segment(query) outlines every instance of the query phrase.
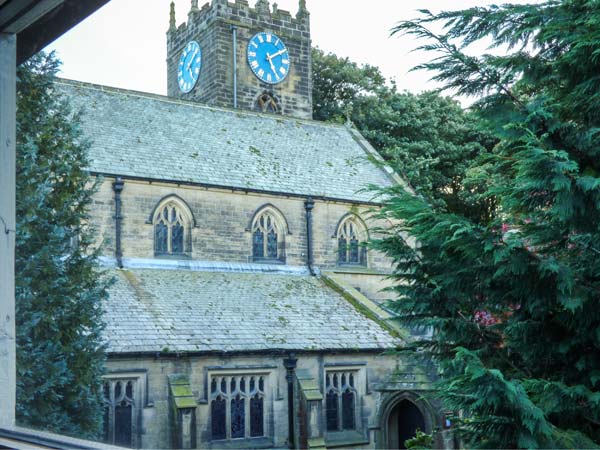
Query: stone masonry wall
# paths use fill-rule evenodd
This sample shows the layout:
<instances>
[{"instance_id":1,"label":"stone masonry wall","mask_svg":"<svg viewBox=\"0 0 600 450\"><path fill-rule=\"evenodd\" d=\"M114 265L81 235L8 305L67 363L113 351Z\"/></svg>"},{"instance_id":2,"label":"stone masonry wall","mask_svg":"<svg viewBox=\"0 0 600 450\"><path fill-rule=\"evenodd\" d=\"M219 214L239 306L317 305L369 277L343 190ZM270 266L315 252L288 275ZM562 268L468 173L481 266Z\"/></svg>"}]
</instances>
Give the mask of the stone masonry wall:
<instances>
[{"instance_id":1,"label":"stone masonry wall","mask_svg":"<svg viewBox=\"0 0 600 450\"><path fill-rule=\"evenodd\" d=\"M212 4L206 4L201 8L189 13L187 23L181 24L178 28L169 30L167 34L167 49L168 95L185 99L223 107L233 107L233 63L232 26L237 27L237 64L238 108L256 111L256 98L265 91L271 92L279 101L282 115L312 119L312 90L310 25L309 16L306 11L300 11L294 19L288 11L265 8L251 8L246 0L236 0L233 4L223 0L213 0ZM248 64L246 55L248 42L253 35L262 31L271 31L283 40L289 51L291 62L289 74L283 82L275 85L264 83L254 76ZM177 69L181 51L190 40L196 40L201 45L203 60L199 81L189 94L181 93L177 84Z\"/></svg>"},{"instance_id":2,"label":"stone masonry wall","mask_svg":"<svg viewBox=\"0 0 600 450\"><path fill-rule=\"evenodd\" d=\"M246 374L253 370L267 373L267 398L265 403L266 437L271 440L275 448L285 448L288 435L287 386L282 355L209 356L199 357L172 356L125 358L109 358L106 365L108 378L113 373L144 371L147 381L147 401L142 410L142 425L141 448L169 448L171 440L169 426L168 374L184 374L189 380L194 396L198 404L196 411L197 448L210 448L210 404L207 397L210 375L215 373ZM360 399L359 405L361 422L358 427L359 434L366 435L371 442L367 445L362 444L360 448L376 448L375 433L371 430L378 425L382 393L377 388L393 379L393 373L404 365L398 356L356 352L351 354L298 354L297 369L307 369L324 391L324 372L331 368L347 367L358 372L357 383ZM418 389L417 385L406 385L406 389ZM249 446L239 442L238 449Z\"/></svg>"},{"instance_id":3,"label":"stone masonry wall","mask_svg":"<svg viewBox=\"0 0 600 450\"><path fill-rule=\"evenodd\" d=\"M196 220L196 228L191 229L192 243L191 259L210 261L222 261L240 263L252 262L252 235L249 227L256 211L264 205L271 204L283 214L289 227L289 234L285 235L286 265L306 265L306 216L303 198L290 197L222 190L125 180L122 196L122 250L124 258L154 258L153 226L149 219L155 207L164 197L174 194L184 200L190 208ZM359 207L349 204L316 200L313 212L313 226L314 264L322 268L331 268L337 266L337 241L335 234L340 219L352 211L364 219L368 218L369 206ZM104 243L103 254L114 257L114 240L115 232L113 179L106 178L102 182L93 202L90 221L97 230L99 245ZM391 268L391 261L380 253L369 249L367 256L369 269L387 273ZM380 224L367 220L367 226L372 227Z\"/></svg>"}]
</instances>

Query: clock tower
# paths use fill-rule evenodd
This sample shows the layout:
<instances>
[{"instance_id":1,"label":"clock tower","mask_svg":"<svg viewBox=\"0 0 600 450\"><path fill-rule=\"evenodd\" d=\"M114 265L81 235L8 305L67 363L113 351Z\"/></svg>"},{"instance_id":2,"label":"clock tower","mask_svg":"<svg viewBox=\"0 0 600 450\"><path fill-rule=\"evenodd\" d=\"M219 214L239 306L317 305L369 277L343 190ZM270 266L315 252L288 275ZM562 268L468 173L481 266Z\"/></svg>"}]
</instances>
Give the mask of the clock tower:
<instances>
[{"instance_id":1,"label":"clock tower","mask_svg":"<svg viewBox=\"0 0 600 450\"><path fill-rule=\"evenodd\" d=\"M312 118L311 47L309 15L304 0L299 0L299 8L295 18L287 11L278 9L276 2L270 7L268 0L256 0L255 7L250 7L247 0L215 0L199 8L197 0L192 0L187 22L176 27L174 4L171 2L170 23L167 40L168 95L211 105L279 114L301 118Z\"/></svg>"}]
</instances>

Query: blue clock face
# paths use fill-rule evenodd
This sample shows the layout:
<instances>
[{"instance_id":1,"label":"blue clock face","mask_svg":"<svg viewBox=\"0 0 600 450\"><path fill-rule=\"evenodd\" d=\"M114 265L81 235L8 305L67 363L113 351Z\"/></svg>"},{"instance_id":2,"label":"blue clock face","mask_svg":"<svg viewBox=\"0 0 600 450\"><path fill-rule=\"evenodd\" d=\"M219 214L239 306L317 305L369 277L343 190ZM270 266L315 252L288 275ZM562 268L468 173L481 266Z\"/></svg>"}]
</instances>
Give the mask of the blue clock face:
<instances>
[{"instance_id":1,"label":"blue clock face","mask_svg":"<svg viewBox=\"0 0 600 450\"><path fill-rule=\"evenodd\" d=\"M180 58L177 78L180 89L184 93L190 92L196 84L199 77L202 60L201 50L199 44L195 41L190 41L186 46L183 51Z\"/></svg>"},{"instance_id":2,"label":"blue clock face","mask_svg":"<svg viewBox=\"0 0 600 450\"><path fill-rule=\"evenodd\" d=\"M281 82L285 79L289 72L290 64L290 59L288 51L283 42L275 34L267 32L261 32L252 37L249 42L247 52L248 62L252 71L260 80L269 84L276 84Z\"/></svg>"}]
</instances>

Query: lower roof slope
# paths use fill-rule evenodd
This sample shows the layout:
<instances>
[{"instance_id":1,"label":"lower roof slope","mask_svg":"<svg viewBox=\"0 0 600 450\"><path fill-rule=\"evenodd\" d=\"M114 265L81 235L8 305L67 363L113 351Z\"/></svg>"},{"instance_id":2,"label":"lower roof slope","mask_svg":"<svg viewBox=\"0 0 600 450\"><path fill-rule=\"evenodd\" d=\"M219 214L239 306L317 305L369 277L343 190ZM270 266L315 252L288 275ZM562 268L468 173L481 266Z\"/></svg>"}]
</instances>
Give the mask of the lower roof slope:
<instances>
[{"instance_id":1,"label":"lower roof slope","mask_svg":"<svg viewBox=\"0 0 600 450\"><path fill-rule=\"evenodd\" d=\"M348 127L321 122L296 119L245 111L210 107L205 105L166 97L64 80L57 82L58 90L67 96L77 110L83 110L82 123L84 137L92 142L90 151L91 171L106 174L203 184L365 202L372 201L373 193L360 191L370 185L391 186L393 181L383 168L372 162L373 157L380 158L364 139L358 139Z\"/></svg>"},{"instance_id":2,"label":"lower roof slope","mask_svg":"<svg viewBox=\"0 0 600 450\"><path fill-rule=\"evenodd\" d=\"M400 343L379 325L361 314L339 294L325 285L318 278L309 276L254 273L201 272L197 271L154 269L113 270L107 271L117 279L110 289L110 297L105 306L106 336L109 353L204 352L222 352L280 350L382 350L394 347Z\"/></svg>"}]
</instances>

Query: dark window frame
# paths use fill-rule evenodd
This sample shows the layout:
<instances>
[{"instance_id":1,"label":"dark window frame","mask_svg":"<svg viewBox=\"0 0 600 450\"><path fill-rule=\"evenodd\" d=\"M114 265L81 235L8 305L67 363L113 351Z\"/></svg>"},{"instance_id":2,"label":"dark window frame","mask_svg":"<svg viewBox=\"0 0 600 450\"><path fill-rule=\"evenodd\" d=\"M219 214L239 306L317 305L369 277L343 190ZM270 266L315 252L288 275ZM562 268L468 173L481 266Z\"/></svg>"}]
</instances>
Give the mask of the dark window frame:
<instances>
[{"instance_id":1,"label":"dark window frame","mask_svg":"<svg viewBox=\"0 0 600 450\"><path fill-rule=\"evenodd\" d=\"M126 446L130 448L139 448L141 444L142 410L145 400L146 378L145 374L134 372L125 372L121 373L109 373L103 377L103 404L104 409L103 420L108 419L108 423L104 422L103 427L103 441L112 445ZM122 442L118 439L117 432L119 424L116 423L117 418L117 408L125 406L130 406L129 426L130 430L129 443Z\"/></svg>"},{"instance_id":2,"label":"dark window frame","mask_svg":"<svg viewBox=\"0 0 600 450\"><path fill-rule=\"evenodd\" d=\"M261 373L225 374L214 374L210 375L209 391L211 443L220 442L225 445L233 441L237 442L245 440L263 440L269 438L267 426L267 407L268 395L266 390L269 374L262 372ZM216 404L219 400L225 407L225 411L218 411L220 423L215 420ZM219 431L218 435L215 431Z\"/></svg>"},{"instance_id":3,"label":"dark window frame","mask_svg":"<svg viewBox=\"0 0 600 450\"><path fill-rule=\"evenodd\" d=\"M251 228L252 250L252 261L262 263L280 264L285 263L285 226L271 210L267 209L257 214L254 220Z\"/></svg>"},{"instance_id":4,"label":"dark window frame","mask_svg":"<svg viewBox=\"0 0 600 450\"><path fill-rule=\"evenodd\" d=\"M356 215L348 215L340 221L337 228L335 236L337 244L337 266L347 266L368 267L367 250L367 243L368 237L366 229L361 220Z\"/></svg>"},{"instance_id":5,"label":"dark window frame","mask_svg":"<svg viewBox=\"0 0 600 450\"><path fill-rule=\"evenodd\" d=\"M326 429L327 433L335 433L351 431L358 431L360 423L359 416L360 412L359 407L359 393L357 388L358 378L358 370L328 370L325 374L325 400L324 408ZM351 397L351 405L344 402Z\"/></svg>"},{"instance_id":6,"label":"dark window frame","mask_svg":"<svg viewBox=\"0 0 600 450\"><path fill-rule=\"evenodd\" d=\"M153 223L154 255L158 257L191 257L191 236L192 220L184 209L173 200L169 200L157 207L155 213Z\"/></svg>"}]
</instances>

